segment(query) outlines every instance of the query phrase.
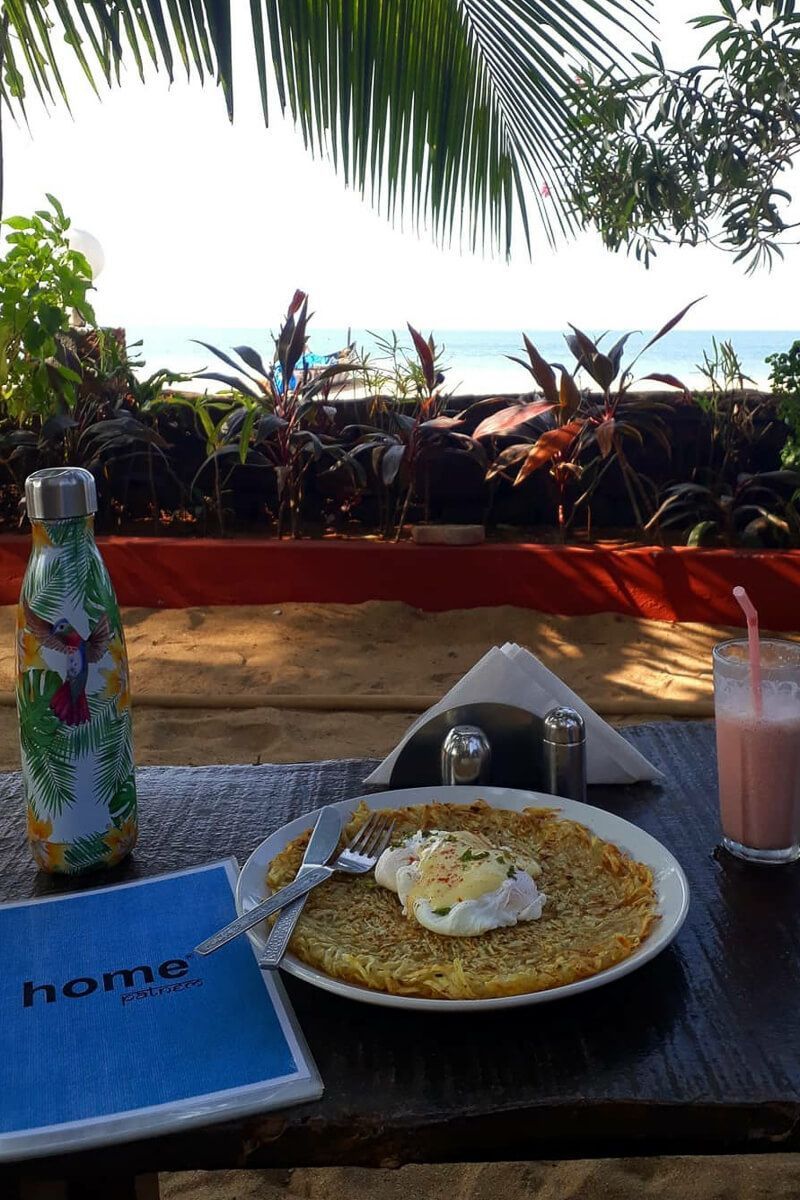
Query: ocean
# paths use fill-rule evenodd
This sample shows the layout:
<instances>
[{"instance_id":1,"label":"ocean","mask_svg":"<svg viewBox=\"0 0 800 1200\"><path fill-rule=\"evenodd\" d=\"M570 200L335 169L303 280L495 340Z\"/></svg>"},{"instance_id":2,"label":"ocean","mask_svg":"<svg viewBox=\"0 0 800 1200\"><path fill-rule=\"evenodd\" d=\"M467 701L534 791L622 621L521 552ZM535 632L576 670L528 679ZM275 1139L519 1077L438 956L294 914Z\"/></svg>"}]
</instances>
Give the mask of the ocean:
<instances>
[{"instance_id":1,"label":"ocean","mask_svg":"<svg viewBox=\"0 0 800 1200\"><path fill-rule=\"evenodd\" d=\"M508 360L508 354L525 358L520 330L434 330L435 342L443 347L442 366L446 373L447 390L459 395L531 391L532 378L521 366ZM705 351L712 355L712 337L719 342L730 340L740 359L744 373L758 388L768 387L769 366L764 362L767 355L788 349L800 332L739 330L681 331L678 327L643 355L636 366L636 378L655 372L673 374L690 388L702 388L706 382L699 368ZM149 374L162 367L183 372L208 370L227 372L227 368L191 339L207 342L229 352L234 345L251 345L269 362L272 346L269 330L254 328L128 326L128 341L143 340L139 354L146 361L139 374ZM368 331L364 329L310 329L309 349L317 355L337 351L351 341L369 354L373 363L379 356L374 335L390 336L391 330ZM547 361L573 363L561 332L549 330L525 331ZM623 364L637 354L653 333L634 334L627 343ZM197 380L191 388L215 390L224 385ZM601 344L610 346L621 332L610 331ZM399 331L402 345L410 348L410 339L405 331ZM602 331L585 330L594 337Z\"/></svg>"}]
</instances>

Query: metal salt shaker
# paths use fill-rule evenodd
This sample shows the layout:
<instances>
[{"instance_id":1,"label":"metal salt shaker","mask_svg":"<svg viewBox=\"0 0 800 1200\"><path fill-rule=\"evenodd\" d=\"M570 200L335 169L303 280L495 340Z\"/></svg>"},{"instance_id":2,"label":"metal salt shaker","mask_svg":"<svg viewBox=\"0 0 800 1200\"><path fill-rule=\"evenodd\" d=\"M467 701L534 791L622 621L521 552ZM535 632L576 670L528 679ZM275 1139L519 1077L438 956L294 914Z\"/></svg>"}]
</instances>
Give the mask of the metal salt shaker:
<instances>
[{"instance_id":1,"label":"metal salt shaker","mask_svg":"<svg viewBox=\"0 0 800 1200\"><path fill-rule=\"evenodd\" d=\"M491 761L491 747L486 734L478 726L460 725L452 728L443 740L441 754L441 776L443 785L488 783Z\"/></svg>"},{"instance_id":2,"label":"metal salt shaker","mask_svg":"<svg viewBox=\"0 0 800 1200\"><path fill-rule=\"evenodd\" d=\"M578 712L568 707L558 706L550 710L544 718L543 747L543 760L545 787L550 794L582 802L586 802L586 737L584 720Z\"/></svg>"}]
</instances>

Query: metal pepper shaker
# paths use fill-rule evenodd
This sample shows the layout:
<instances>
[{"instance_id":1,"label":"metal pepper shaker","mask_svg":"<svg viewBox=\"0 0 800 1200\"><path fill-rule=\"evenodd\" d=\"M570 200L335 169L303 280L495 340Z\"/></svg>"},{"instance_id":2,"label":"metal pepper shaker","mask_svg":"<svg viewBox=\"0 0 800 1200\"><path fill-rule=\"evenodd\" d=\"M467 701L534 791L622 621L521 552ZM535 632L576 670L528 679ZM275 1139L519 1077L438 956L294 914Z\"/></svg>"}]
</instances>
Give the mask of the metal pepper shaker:
<instances>
[{"instance_id":1,"label":"metal pepper shaker","mask_svg":"<svg viewBox=\"0 0 800 1200\"><path fill-rule=\"evenodd\" d=\"M586 737L584 720L576 710L563 706L557 706L550 710L544 718L543 745L543 760L545 785L548 793L582 802L586 802Z\"/></svg>"},{"instance_id":2,"label":"metal pepper shaker","mask_svg":"<svg viewBox=\"0 0 800 1200\"><path fill-rule=\"evenodd\" d=\"M488 783L491 761L491 749L489 741L483 730L476 726L462 725L451 728L443 740L441 752L441 778L444 785Z\"/></svg>"}]
</instances>

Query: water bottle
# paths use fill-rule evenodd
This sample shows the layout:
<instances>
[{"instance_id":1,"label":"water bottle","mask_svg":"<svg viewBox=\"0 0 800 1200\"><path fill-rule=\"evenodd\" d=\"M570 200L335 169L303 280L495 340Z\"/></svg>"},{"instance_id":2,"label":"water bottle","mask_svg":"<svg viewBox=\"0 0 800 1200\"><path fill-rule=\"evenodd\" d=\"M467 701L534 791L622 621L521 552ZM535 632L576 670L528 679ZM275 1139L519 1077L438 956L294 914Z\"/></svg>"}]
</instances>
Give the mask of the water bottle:
<instances>
[{"instance_id":1,"label":"water bottle","mask_svg":"<svg viewBox=\"0 0 800 1200\"><path fill-rule=\"evenodd\" d=\"M96 485L90 472L76 467L39 470L27 478L25 492L33 546L23 581L17 616L17 657L16 690L28 841L36 864L47 872L76 873L118 863L132 850L138 834L127 657L122 626L114 589L93 537Z\"/></svg>"}]
</instances>

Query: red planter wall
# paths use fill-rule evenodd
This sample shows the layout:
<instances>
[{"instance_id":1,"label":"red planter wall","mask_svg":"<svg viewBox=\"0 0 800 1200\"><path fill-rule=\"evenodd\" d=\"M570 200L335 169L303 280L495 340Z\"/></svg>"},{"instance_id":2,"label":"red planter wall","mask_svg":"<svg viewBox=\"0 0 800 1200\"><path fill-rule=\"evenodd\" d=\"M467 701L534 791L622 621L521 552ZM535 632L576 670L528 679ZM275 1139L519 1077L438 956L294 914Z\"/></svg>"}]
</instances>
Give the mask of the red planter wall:
<instances>
[{"instance_id":1,"label":"red planter wall","mask_svg":"<svg viewBox=\"0 0 800 1200\"><path fill-rule=\"evenodd\" d=\"M402 601L428 611L510 604L551 613L575 615L606 611L664 620L710 621L741 625L741 614L731 595L733 585L744 584L759 609L764 628L800 630L800 551L775 552L645 548L617 549L605 545L591 548L509 544L472 547L437 547L362 541L179 540L111 537L98 539L122 604L153 607L266 604L294 601L354 603L378 599ZM0 536L0 604L16 603L29 548L26 537Z\"/></svg>"}]
</instances>

